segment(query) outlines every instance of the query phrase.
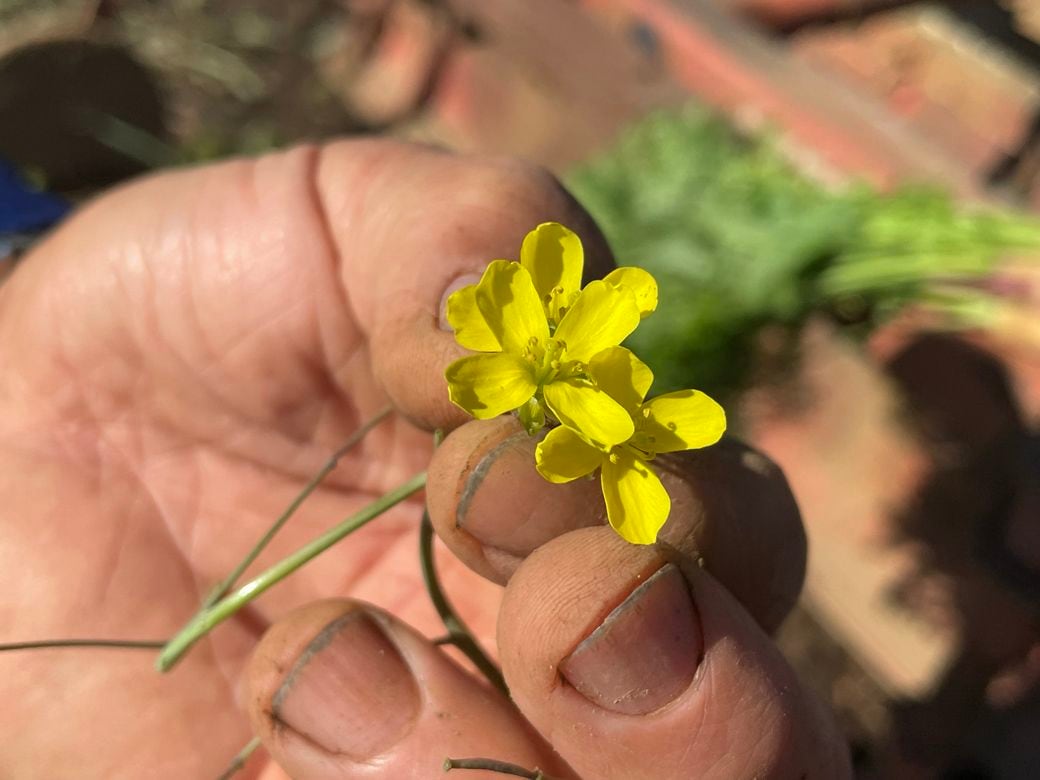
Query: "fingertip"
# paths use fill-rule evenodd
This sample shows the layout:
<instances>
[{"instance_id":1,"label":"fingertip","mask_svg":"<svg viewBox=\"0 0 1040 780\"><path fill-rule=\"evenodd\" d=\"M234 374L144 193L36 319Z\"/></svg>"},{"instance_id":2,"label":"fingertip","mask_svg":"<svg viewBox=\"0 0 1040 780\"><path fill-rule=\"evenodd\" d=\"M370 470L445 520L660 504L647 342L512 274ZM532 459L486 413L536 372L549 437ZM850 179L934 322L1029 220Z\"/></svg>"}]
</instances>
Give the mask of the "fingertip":
<instances>
[{"instance_id":1,"label":"fingertip","mask_svg":"<svg viewBox=\"0 0 1040 780\"><path fill-rule=\"evenodd\" d=\"M611 263L609 249L591 218L548 171L516 160L459 156L414 145L370 140L330 144L322 148L315 182L352 314L368 338L374 373L399 411L424 428L455 427L464 420L463 413L449 402L444 374L447 365L465 353L442 326L442 303L453 286L480 273L493 258L517 258L525 234L541 222L556 221L573 226L588 243L588 272L600 275Z\"/></svg>"},{"instance_id":2,"label":"fingertip","mask_svg":"<svg viewBox=\"0 0 1040 780\"><path fill-rule=\"evenodd\" d=\"M514 416L504 416L486 421L472 421L452 432L435 454L429 472L428 502L432 520L438 533L452 551L469 566L492 581L504 584L527 555L552 538L573 529L604 524L605 512L598 484L595 480L578 480L562 485L548 483L535 469L534 454L538 439L529 435Z\"/></svg>"},{"instance_id":3,"label":"fingertip","mask_svg":"<svg viewBox=\"0 0 1040 780\"><path fill-rule=\"evenodd\" d=\"M508 585L499 620L499 647L505 675L515 701L540 732L554 735L556 749L582 776L640 778L720 777L849 777L847 753L831 718L808 693L753 618L705 570L666 562L657 550L627 545L608 529L584 529L564 535L539 549L522 564Z\"/></svg>"},{"instance_id":4,"label":"fingertip","mask_svg":"<svg viewBox=\"0 0 1040 780\"><path fill-rule=\"evenodd\" d=\"M248 671L250 717L255 730L273 759L292 777L309 778L367 776L375 766L384 777L427 777L438 773L446 755L488 755L530 766L560 766L548 749L505 699L499 696L453 663L441 650L388 613L361 602L336 600L313 603L298 609L270 629L255 652Z\"/></svg>"},{"instance_id":5,"label":"fingertip","mask_svg":"<svg viewBox=\"0 0 1040 780\"><path fill-rule=\"evenodd\" d=\"M654 462L672 499L672 518L662 530L660 541L690 556L703 558L712 572L769 633L776 630L794 606L800 594L806 570L807 541L798 506L782 470L766 456L738 440L727 438L712 447L660 457Z\"/></svg>"}]
</instances>

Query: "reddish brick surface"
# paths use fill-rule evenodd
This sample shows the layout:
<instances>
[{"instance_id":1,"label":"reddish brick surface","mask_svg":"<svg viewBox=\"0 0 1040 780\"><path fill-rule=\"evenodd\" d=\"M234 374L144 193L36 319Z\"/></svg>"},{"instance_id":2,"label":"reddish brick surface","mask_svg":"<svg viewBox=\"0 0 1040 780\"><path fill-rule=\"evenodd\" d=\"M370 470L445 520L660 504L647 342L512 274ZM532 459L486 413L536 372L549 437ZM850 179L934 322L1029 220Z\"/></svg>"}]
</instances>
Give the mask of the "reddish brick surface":
<instances>
[{"instance_id":1,"label":"reddish brick surface","mask_svg":"<svg viewBox=\"0 0 1040 780\"><path fill-rule=\"evenodd\" d=\"M664 66L651 53L635 45L605 18L590 13L574 3L557 0L531 0L525 3L472 1L458 3L461 12L480 33L478 43L460 43L449 58L433 91L430 112L416 134L443 139L465 150L519 155L561 171L603 148L624 126L655 107L680 102L684 97Z\"/></svg>"},{"instance_id":2,"label":"reddish brick surface","mask_svg":"<svg viewBox=\"0 0 1040 780\"><path fill-rule=\"evenodd\" d=\"M851 86L882 100L893 114L899 116L952 158L960 161L977 176L985 177L1002 159L1017 149L1033 116L1040 108L1039 75L983 43L978 36L938 8L915 8L877 16L860 24L812 29L796 36L792 44L795 53L813 66L848 80Z\"/></svg>"},{"instance_id":3,"label":"reddish brick surface","mask_svg":"<svg viewBox=\"0 0 1040 780\"><path fill-rule=\"evenodd\" d=\"M783 45L757 34L732 14L706 0L583 0L585 6L600 13L625 14L631 23L649 26L656 34L669 67L677 81L696 96L737 118L751 116L779 128L804 154L815 156L820 168L887 186L910 179L940 182L962 195L979 196L976 183L960 162L937 149L935 143L870 96L855 94L846 84L789 56Z\"/></svg>"}]
</instances>

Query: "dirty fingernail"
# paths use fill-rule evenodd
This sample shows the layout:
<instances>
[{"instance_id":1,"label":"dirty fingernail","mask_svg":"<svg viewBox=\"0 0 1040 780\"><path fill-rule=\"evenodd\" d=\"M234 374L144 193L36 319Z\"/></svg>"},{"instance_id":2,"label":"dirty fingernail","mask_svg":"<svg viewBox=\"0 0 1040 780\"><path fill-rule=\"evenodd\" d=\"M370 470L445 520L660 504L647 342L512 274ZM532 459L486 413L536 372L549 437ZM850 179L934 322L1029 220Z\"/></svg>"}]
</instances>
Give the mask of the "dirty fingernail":
<instances>
[{"instance_id":1,"label":"dirty fingernail","mask_svg":"<svg viewBox=\"0 0 1040 780\"><path fill-rule=\"evenodd\" d=\"M447 301L451 294L463 287L475 284L480 281L480 274L471 273L461 275L452 281L448 286L442 296L438 310L439 314L438 319L438 324L441 330L452 331L453 329L447 319Z\"/></svg>"},{"instance_id":2,"label":"dirty fingernail","mask_svg":"<svg viewBox=\"0 0 1040 780\"><path fill-rule=\"evenodd\" d=\"M327 625L307 647L293 666L272 701L272 710L278 721L331 753L342 753L360 761L383 753L399 741L409 732L419 712L420 703L418 686L400 653L373 619L362 610L353 610Z\"/></svg>"},{"instance_id":3,"label":"dirty fingernail","mask_svg":"<svg viewBox=\"0 0 1040 780\"><path fill-rule=\"evenodd\" d=\"M687 584L677 567L668 563L636 588L559 666L565 680L590 701L607 710L629 715L641 715L659 709L677 698L692 682L703 651L703 642L699 618Z\"/></svg>"},{"instance_id":4,"label":"dirty fingernail","mask_svg":"<svg viewBox=\"0 0 1040 780\"><path fill-rule=\"evenodd\" d=\"M576 528L603 524L602 501L597 483L590 481L580 481L561 486L547 483L534 469L534 452L537 441L521 429L518 422L503 425L471 471L463 477L456 512L456 524L483 544L517 557L517 562L539 546L560 535Z\"/></svg>"}]
</instances>

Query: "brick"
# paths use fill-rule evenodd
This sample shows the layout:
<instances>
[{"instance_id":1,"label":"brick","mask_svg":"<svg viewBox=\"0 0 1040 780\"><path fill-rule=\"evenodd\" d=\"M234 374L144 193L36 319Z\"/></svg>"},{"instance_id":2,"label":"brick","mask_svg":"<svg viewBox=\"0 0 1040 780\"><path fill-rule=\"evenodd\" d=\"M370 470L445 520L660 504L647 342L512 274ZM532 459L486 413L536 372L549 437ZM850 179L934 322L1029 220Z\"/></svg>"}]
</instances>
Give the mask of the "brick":
<instances>
[{"instance_id":1,"label":"brick","mask_svg":"<svg viewBox=\"0 0 1040 780\"><path fill-rule=\"evenodd\" d=\"M952 158L961 161L978 175L984 175L1018 147L1035 112L1040 109L1040 74L992 48L965 26L937 7L907 9L874 17L857 25L843 25L805 31L795 36L792 46L798 55L813 66L839 75L853 86L885 102L889 109L929 138Z\"/></svg>"}]
</instances>

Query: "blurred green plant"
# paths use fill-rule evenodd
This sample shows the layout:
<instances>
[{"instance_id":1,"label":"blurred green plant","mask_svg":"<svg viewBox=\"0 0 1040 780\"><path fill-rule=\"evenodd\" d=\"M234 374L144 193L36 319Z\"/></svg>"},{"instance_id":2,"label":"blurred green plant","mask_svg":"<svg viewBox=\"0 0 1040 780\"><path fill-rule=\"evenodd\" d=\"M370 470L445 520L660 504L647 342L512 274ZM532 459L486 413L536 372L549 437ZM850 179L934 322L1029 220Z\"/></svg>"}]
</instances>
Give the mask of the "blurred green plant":
<instances>
[{"instance_id":1,"label":"blurred green plant","mask_svg":"<svg viewBox=\"0 0 1040 780\"><path fill-rule=\"evenodd\" d=\"M635 332L629 345L656 368L655 393L695 385L717 396L730 397L748 385L762 331L767 327L785 334L787 347L792 347L801 327L813 313L827 313L860 334L910 303L929 305L956 319L965 308L950 287L971 289L1007 255L1040 249L1040 222L1015 212L960 208L944 192L914 188L882 195L861 184L832 192L798 172L768 137L743 137L722 119L697 106L651 116L631 127L611 150L573 171L567 184L603 227L621 265L641 265L656 276L661 286L659 313ZM972 308L971 324L979 325L978 306Z\"/></svg>"}]
</instances>

